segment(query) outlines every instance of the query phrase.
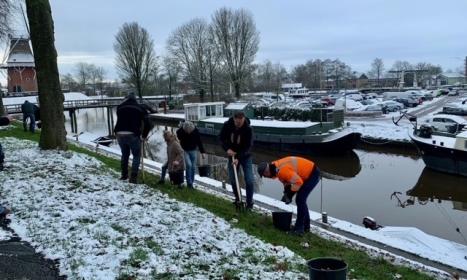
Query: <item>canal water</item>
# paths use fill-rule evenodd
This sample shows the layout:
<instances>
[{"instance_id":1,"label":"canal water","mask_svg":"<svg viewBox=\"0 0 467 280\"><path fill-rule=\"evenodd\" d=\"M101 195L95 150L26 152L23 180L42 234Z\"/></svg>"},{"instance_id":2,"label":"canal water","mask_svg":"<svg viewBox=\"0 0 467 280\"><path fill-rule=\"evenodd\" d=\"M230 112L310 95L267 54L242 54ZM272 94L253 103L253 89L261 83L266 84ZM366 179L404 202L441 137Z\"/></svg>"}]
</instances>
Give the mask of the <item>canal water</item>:
<instances>
[{"instance_id":1,"label":"canal water","mask_svg":"<svg viewBox=\"0 0 467 280\"><path fill-rule=\"evenodd\" d=\"M467 178L440 173L427 169L416 151L390 150L380 147L374 149L357 149L349 155L312 157L305 155L299 155L314 160L323 172L323 179L309 195L308 204L311 210L319 212L323 209L330 216L357 224L362 224L363 217L370 216L383 226L416 227L429 234L467 245L464 236L467 236ZM106 112L102 109L89 109L78 112L78 131L87 131L98 136L107 135ZM213 168L213 178L227 181L226 162L225 154L215 138L202 138L203 142L209 155L207 161ZM172 127L157 126L150 132L148 157L161 162L166 160L166 147L161 135L164 129L176 130ZM256 192L278 199L282 196L283 187L278 181L265 178L261 180L255 172L256 182ZM254 148L254 162L269 161L288 155L275 151ZM70 125L67 117L66 129L70 132ZM321 191L323 199L321 204Z\"/></svg>"}]
</instances>

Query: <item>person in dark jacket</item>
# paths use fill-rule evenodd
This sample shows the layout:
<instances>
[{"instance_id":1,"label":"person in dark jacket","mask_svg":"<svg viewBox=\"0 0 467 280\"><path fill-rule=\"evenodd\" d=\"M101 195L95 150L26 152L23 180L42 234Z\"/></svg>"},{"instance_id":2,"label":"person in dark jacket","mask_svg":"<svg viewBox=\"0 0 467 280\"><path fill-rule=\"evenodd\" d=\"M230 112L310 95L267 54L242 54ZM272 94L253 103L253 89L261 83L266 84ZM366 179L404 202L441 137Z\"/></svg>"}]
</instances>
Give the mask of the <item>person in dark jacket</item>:
<instances>
[{"instance_id":1,"label":"person in dark jacket","mask_svg":"<svg viewBox=\"0 0 467 280\"><path fill-rule=\"evenodd\" d=\"M184 155L186 172L186 180L188 188L193 188L193 184L194 180L196 163L197 157L197 149L198 147L203 159L205 158L205 151L201 141L201 138L198 130L194 124L189 121L185 121L182 126L176 132L177 136L184 151Z\"/></svg>"},{"instance_id":2,"label":"person in dark jacket","mask_svg":"<svg viewBox=\"0 0 467 280\"><path fill-rule=\"evenodd\" d=\"M150 129L150 125L147 111L137 103L136 98L132 93L117 107L117 122L114 130L121 150L121 180L125 180L128 179L128 164L130 153L133 155L133 158L129 183L137 183L137 178L141 155L141 141L146 139Z\"/></svg>"},{"instance_id":3,"label":"person in dark jacket","mask_svg":"<svg viewBox=\"0 0 467 280\"><path fill-rule=\"evenodd\" d=\"M229 118L229 120L224 123L220 135L220 140L223 148L226 152L229 158L228 168L229 176L235 197L235 203L238 204L240 194L238 194L234 175L234 171L232 163L232 158L237 170L238 175L239 165L242 166L246 187L246 194L247 208L250 209L253 207L253 202L254 182L251 150L253 142L253 132L249 120L245 116L243 112L239 111L234 114L234 117Z\"/></svg>"},{"instance_id":4,"label":"person in dark jacket","mask_svg":"<svg viewBox=\"0 0 467 280\"><path fill-rule=\"evenodd\" d=\"M23 125L24 131L27 131L27 120L29 119L30 122L29 127L29 131L33 133L35 132L35 113L34 104L30 103L27 99L22 105L21 108L23 115Z\"/></svg>"},{"instance_id":5,"label":"person in dark jacket","mask_svg":"<svg viewBox=\"0 0 467 280\"><path fill-rule=\"evenodd\" d=\"M0 126L4 126L9 125L12 119L10 116L3 116L1 117L0 118ZM1 172L4 168L3 163L4 165L4 155L2 146L0 143L0 170Z\"/></svg>"}]
</instances>

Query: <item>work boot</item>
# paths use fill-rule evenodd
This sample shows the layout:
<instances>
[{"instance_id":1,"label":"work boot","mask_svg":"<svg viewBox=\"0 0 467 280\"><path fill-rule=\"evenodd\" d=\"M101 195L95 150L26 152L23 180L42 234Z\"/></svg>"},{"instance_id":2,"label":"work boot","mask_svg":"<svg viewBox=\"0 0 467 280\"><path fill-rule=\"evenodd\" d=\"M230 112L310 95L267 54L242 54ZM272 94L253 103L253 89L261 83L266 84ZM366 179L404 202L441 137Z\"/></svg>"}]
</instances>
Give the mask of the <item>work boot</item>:
<instances>
[{"instance_id":1,"label":"work boot","mask_svg":"<svg viewBox=\"0 0 467 280\"><path fill-rule=\"evenodd\" d=\"M128 179L128 175L120 175L122 176L118 179L121 180L123 181Z\"/></svg>"},{"instance_id":2,"label":"work boot","mask_svg":"<svg viewBox=\"0 0 467 280\"><path fill-rule=\"evenodd\" d=\"M136 184L137 184L137 173L132 173L129 180L129 183Z\"/></svg>"}]
</instances>

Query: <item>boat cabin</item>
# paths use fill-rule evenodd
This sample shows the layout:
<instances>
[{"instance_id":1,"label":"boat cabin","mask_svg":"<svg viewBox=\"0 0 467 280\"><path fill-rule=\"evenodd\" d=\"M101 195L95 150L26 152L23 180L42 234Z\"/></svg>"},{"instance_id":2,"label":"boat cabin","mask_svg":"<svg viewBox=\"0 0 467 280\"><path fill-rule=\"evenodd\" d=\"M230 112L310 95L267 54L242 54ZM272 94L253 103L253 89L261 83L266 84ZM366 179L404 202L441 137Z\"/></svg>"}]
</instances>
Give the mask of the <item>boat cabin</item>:
<instances>
[{"instance_id":1,"label":"boat cabin","mask_svg":"<svg viewBox=\"0 0 467 280\"><path fill-rule=\"evenodd\" d=\"M456 139L454 148L458 150L460 150L467 151L467 131L465 131L456 135Z\"/></svg>"},{"instance_id":2,"label":"boat cabin","mask_svg":"<svg viewBox=\"0 0 467 280\"><path fill-rule=\"evenodd\" d=\"M254 118L254 109L249 103L245 102L233 102L235 103L231 103L224 108L224 116L227 117L233 117L236 112L241 111L245 114L246 117L251 119Z\"/></svg>"},{"instance_id":3,"label":"boat cabin","mask_svg":"<svg viewBox=\"0 0 467 280\"><path fill-rule=\"evenodd\" d=\"M224 102L208 102L206 103L192 103L184 104L185 120L195 122L208 118L219 117L223 117L224 113L223 110Z\"/></svg>"}]
</instances>

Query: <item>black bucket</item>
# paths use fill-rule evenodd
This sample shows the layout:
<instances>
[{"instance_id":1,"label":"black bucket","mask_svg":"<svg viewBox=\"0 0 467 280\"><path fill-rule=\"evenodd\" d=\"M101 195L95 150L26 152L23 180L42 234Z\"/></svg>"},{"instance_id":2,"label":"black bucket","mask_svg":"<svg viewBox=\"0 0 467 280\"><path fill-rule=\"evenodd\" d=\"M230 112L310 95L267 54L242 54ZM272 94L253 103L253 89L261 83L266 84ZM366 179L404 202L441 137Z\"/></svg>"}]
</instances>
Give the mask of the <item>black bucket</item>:
<instances>
[{"instance_id":1,"label":"black bucket","mask_svg":"<svg viewBox=\"0 0 467 280\"><path fill-rule=\"evenodd\" d=\"M273 225L278 229L285 231L289 231L291 227L292 216L292 212L272 212Z\"/></svg>"},{"instance_id":2,"label":"black bucket","mask_svg":"<svg viewBox=\"0 0 467 280\"><path fill-rule=\"evenodd\" d=\"M181 185L184 181L184 171L183 170L179 171L169 172L169 177L172 184L177 185Z\"/></svg>"},{"instance_id":3,"label":"black bucket","mask_svg":"<svg viewBox=\"0 0 467 280\"><path fill-rule=\"evenodd\" d=\"M198 170L199 176L204 177L210 177L211 173L211 166L209 165L200 165L198 168Z\"/></svg>"},{"instance_id":4,"label":"black bucket","mask_svg":"<svg viewBox=\"0 0 467 280\"><path fill-rule=\"evenodd\" d=\"M316 259L309 260L308 263L309 272L310 280L346 280L347 272L347 265L344 261L334 258L314 258Z\"/></svg>"}]
</instances>

